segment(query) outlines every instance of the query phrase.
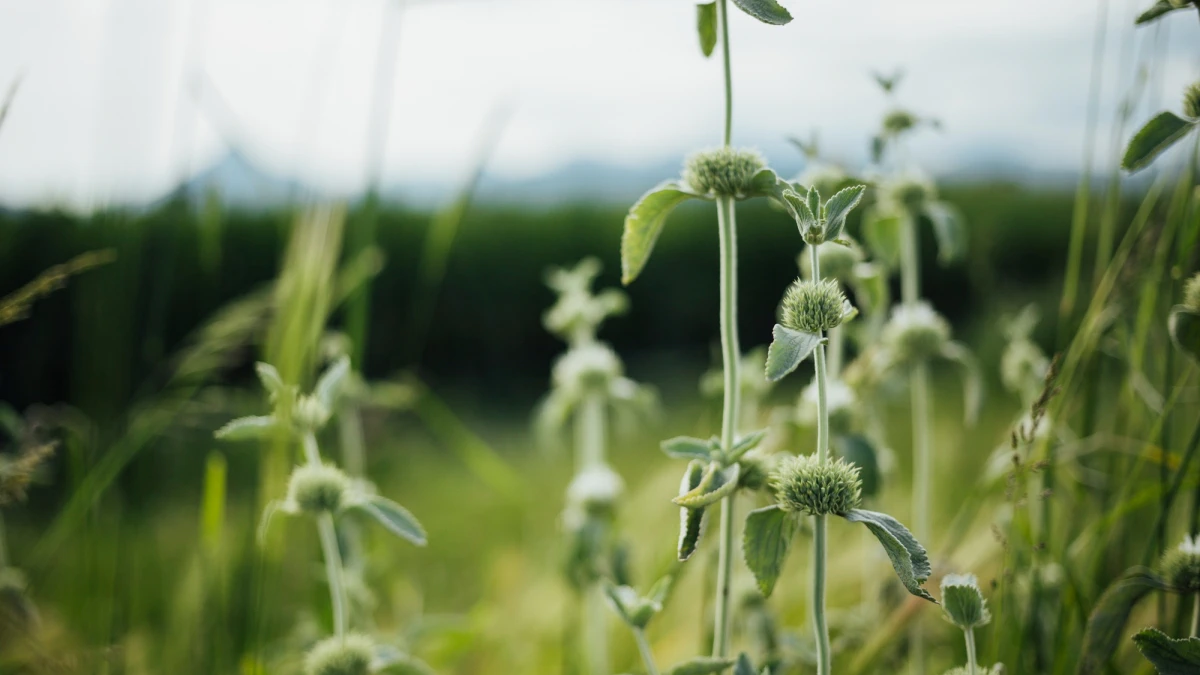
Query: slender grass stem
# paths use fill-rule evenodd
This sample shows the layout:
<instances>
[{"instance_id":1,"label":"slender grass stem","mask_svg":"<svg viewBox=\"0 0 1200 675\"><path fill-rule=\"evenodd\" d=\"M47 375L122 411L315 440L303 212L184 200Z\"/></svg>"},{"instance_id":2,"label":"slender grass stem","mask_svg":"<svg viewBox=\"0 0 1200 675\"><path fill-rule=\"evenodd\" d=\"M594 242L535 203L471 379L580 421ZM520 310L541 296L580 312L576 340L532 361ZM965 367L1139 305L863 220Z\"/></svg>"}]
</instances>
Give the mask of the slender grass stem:
<instances>
[{"instance_id":1,"label":"slender grass stem","mask_svg":"<svg viewBox=\"0 0 1200 675\"><path fill-rule=\"evenodd\" d=\"M724 382L724 391L721 441L724 449L732 448L735 441L740 405L740 350L737 327L737 267L736 224L732 198L720 196L717 200L720 249L720 321ZM721 515L713 652L715 656L722 657L728 654L732 562L734 554L734 503L729 496L721 501ZM718 7L724 4L724 0L719 0Z\"/></svg>"},{"instance_id":2,"label":"slender grass stem","mask_svg":"<svg viewBox=\"0 0 1200 675\"><path fill-rule=\"evenodd\" d=\"M1193 613L1191 625L1190 636L1194 638L1200 636L1200 593L1197 593L1193 600Z\"/></svg>"},{"instance_id":3,"label":"slender grass stem","mask_svg":"<svg viewBox=\"0 0 1200 675\"><path fill-rule=\"evenodd\" d=\"M342 574L342 563L332 513L324 512L318 516L317 524L325 562L326 573L330 592L335 634L340 637L346 635L347 625L346 598Z\"/></svg>"},{"instance_id":4,"label":"slender grass stem","mask_svg":"<svg viewBox=\"0 0 1200 675\"><path fill-rule=\"evenodd\" d=\"M659 671L655 662L653 654L643 629L635 629L633 632L640 654L647 671L647 675L659 675Z\"/></svg>"},{"instance_id":5,"label":"slender grass stem","mask_svg":"<svg viewBox=\"0 0 1200 675\"><path fill-rule=\"evenodd\" d=\"M977 671L977 664L975 638L973 628L968 628L964 630L968 664L968 675L976 675Z\"/></svg>"},{"instance_id":6,"label":"slender grass stem","mask_svg":"<svg viewBox=\"0 0 1200 675\"><path fill-rule=\"evenodd\" d=\"M818 514L814 519L813 527L814 539L813 554L814 558L812 586L812 616L816 636L817 666L817 675L829 675L831 671L831 648L826 615L827 516ZM820 461L823 465L829 462L829 427L827 389L827 374L825 348L823 344L816 347L815 354L815 364L818 398L817 452ZM821 279L817 247L809 246L814 282Z\"/></svg>"}]
</instances>

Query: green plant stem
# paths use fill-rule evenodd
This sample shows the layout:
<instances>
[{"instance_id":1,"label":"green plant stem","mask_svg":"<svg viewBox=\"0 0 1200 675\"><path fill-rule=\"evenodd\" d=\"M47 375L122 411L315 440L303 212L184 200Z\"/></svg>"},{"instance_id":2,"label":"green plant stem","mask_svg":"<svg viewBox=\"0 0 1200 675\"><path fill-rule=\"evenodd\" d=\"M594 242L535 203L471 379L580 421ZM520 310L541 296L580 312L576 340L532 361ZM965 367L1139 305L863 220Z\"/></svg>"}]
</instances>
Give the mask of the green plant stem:
<instances>
[{"instance_id":1,"label":"green plant stem","mask_svg":"<svg viewBox=\"0 0 1200 675\"><path fill-rule=\"evenodd\" d=\"M310 432L304 434L302 441L306 463L313 466L317 466L321 465L321 459L317 442L314 434Z\"/></svg>"},{"instance_id":2,"label":"green plant stem","mask_svg":"<svg viewBox=\"0 0 1200 675\"><path fill-rule=\"evenodd\" d=\"M736 224L732 198L720 196L717 200L720 251L720 328L723 360L724 390L721 440L723 449L731 449L735 443L740 403L740 350L737 327L737 267ZM713 656L724 657L728 652L732 563L734 555L734 504L731 496L721 500L718 568L714 627Z\"/></svg>"},{"instance_id":3,"label":"green plant stem","mask_svg":"<svg viewBox=\"0 0 1200 675\"><path fill-rule=\"evenodd\" d=\"M976 675L977 671L977 664L975 638L973 628L966 628L964 631L966 646L968 665L968 675Z\"/></svg>"},{"instance_id":4,"label":"green plant stem","mask_svg":"<svg viewBox=\"0 0 1200 675\"><path fill-rule=\"evenodd\" d=\"M722 47L724 82L724 100L725 104L723 145L729 146L731 142L732 112L732 87L727 7L727 0L717 0L717 6L718 22L721 28L721 35L720 40Z\"/></svg>"},{"instance_id":5,"label":"green plant stem","mask_svg":"<svg viewBox=\"0 0 1200 675\"><path fill-rule=\"evenodd\" d=\"M644 629L634 629L633 632L642 659L647 671L647 675L659 675L659 671L655 662L652 651L645 635Z\"/></svg>"},{"instance_id":6,"label":"green plant stem","mask_svg":"<svg viewBox=\"0 0 1200 675\"><path fill-rule=\"evenodd\" d=\"M577 413L576 429L577 472L605 465L606 429L604 392L592 391L585 396Z\"/></svg>"},{"instance_id":7,"label":"green plant stem","mask_svg":"<svg viewBox=\"0 0 1200 675\"><path fill-rule=\"evenodd\" d=\"M580 472L603 466L605 462L606 434L605 403L604 392L592 391L585 396L576 414L575 432L576 436L576 471ZM607 611L602 587L596 583L583 590L582 625L584 660L591 675L609 675L607 620Z\"/></svg>"},{"instance_id":8,"label":"green plant stem","mask_svg":"<svg viewBox=\"0 0 1200 675\"><path fill-rule=\"evenodd\" d=\"M831 671L831 648L826 615L827 515L816 515L813 524L814 544L813 548L812 615L816 635L817 675L829 675ZM819 344L815 351L815 365L818 399L817 454L822 465L829 463L829 425L827 391L827 372L824 344ZM814 281L819 281L821 277L816 247L809 246Z\"/></svg>"},{"instance_id":9,"label":"green plant stem","mask_svg":"<svg viewBox=\"0 0 1200 675\"><path fill-rule=\"evenodd\" d=\"M1190 636L1194 638L1200 635L1200 593L1197 593L1193 600L1193 613L1191 627Z\"/></svg>"},{"instance_id":10,"label":"green plant stem","mask_svg":"<svg viewBox=\"0 0 1200 675\"><path fill-rule=\"evenodd\" d=\"M317 522L325 563L326 573L330 592L335 634L339 637L346 635L347 625L346 598L342 574L342 565L335 527L332 514L327 511L319 514Z\"/></svg>"},{"instance_id":11,"label":"green plant stem","mask_svg":"<svg viewBox=\"0 0 1200 675\"><path fill-rule=\"evenodd\" d=\"M2 512L0 515L0 571L8 565L8 559L6 537L5 526Z\"/></svg>"}]
</instances>

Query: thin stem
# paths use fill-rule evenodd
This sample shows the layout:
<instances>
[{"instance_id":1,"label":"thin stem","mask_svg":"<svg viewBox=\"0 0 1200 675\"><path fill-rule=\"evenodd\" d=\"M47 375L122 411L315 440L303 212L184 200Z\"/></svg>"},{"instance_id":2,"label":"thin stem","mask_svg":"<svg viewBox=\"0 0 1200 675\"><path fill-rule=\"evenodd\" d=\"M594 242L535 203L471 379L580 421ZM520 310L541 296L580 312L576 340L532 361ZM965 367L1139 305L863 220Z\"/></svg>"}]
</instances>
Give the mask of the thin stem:
<instances>
[{"instance_id":1,"label":"thin stem","mask_svg":"<svg viewBox=\"0 0 1200 675\"><path fill-rule=\"evenodd\" d=\"M724 120L723 145L728 147L731 142L732 112L732 87L727 10L727 0L717 0L718 22L721 28L721 40L723 59L725 115Z\"/></svg>"},{"instance_id":2,"label":"thin stem","mask_svg":"<svg viewBox=\"0 0 1200 675\"><path fill-rule=\"evenodd\" d=\"M587 393L577 413L575 432L576 430L577 472L605 464L606 431L605 410L605 401L603 392L595 391Z\"/></svg>"},{"instance_id":3,"label":"thin stem","mask_svg":"<svg viewBox=\"0 0 1200 675\"><path fill-rule=\"evenodd\" d=\"M920 298L919 277L920 258L919 251L919 235L916 225L916 220L911 214L905 213L901 218L901 291L902 301L906 306L916 303Z\"/></svg>"},{"instance_id":4,"label":"thin stem","mask_svg":"<svg viewBox=\"0 0 1200 675\"><path fill-rule=\"evenodd\" d=\"M976 675L977 671L976 648L973 628L966 628L964 631L966 645L968 664L968 675Z\"/></svg>"},{"instance_id":5,"label":"thin stem","mask_svg":"<svg viewBox=\"0 0 1200 675\"><path fill-rule=\"evenodd\" d=\"M342 563L332 514L327 511L321 513L318 517L317 523L325 562L326 573L330 592L335 633L339 637L345 636L347 627L346 597L342 574Z\"/></svg>"},{"instance_id":6,"label":"thin stem","mask_svg":"<svg viewBox=\"0 0 1200 675\"><path fill-rule=\"evenodd\" d=\"M828 332L829 346L828 372L831 379L838 379L844 359L845 347L845 334L843 326L839 326L832 329Z\"/></svg>"},{"instance_id":7,"label":"thin stem","mask_svg":"<svg viewBox=\"0 0 1200 675\"><path fill-rule=\"evenodd\" d=\"M827 539L827 515L816 515L813 524L813 541L814 561L812 587L813 598L812 615L816 639L817 663L817 675L831 675L831 648L826 616L826 561Z\"/></svg>"},{"instance_id":8,"label":"thin stem","mask_svg":"<svg viewBox=\"0 0 1200 675\"><path fill-rule=\"evenodd\" d=\"M647 675L659 675L659 671L655 662L653 654L643 629L638 628L633 630L634 636L640 652L642 659L647 671Z\"/></svg>"},{"instance_id":9,"label":"thin stem","mask_svg":"<svg viewBox=\"0 0 1200 675\"><path fill-rule=\"evenodd\" d=\"M321 459L315 435L311 432L303 435L303 447L307 464L312 465L321 465Z\"/></svg>"},{"instance_id":10,"label":"thin stem","mask_svg":"<svg viewBox=\"0 0 1200 675\"><path fill-rule=\"evenodd\" d=\"M1191 627L1190 636L1194 638L1200 636L1200 593L1197 593L1193 601L1193 613Z\"/></svg>"},{"instance_id":11,"label":"thin stem","mask_svg":"<svg viewBox=\"0 0 1200 675\"><path fill-rule=\"evenodd\" d=\"M605 465L606 432L605 401L603 392L593 391L586 395L577 412L575 422L576 444L576 471L581 472ZM607 610L602 589L598 583L584 589L582 625L584 661L588 666L588 672L592 675L609 675L607 620Z\"/></svg>"},{"instance_id":12,"label":"thin stem","mask_svg":"<svg viewBox=\"0 0 1200 675\"><path fill-rule=\"evenodd\" d=\"M8 559L6 537L5 526L2 512L0 515L0 571L8 565Z\"/></svg>"},{"instance_id":13,"label":"thin stem","mask_svg":"<svg viewBox=\"0 0 1200 675\"><path fill-rule=\"evenodd\" d=\"M724 381L724 393L721 441L724 449L732 448L735 442L740 405L740 350L737 327L737 271L736 222L732 199L728 197L717 198L720 251L720 320ZM718 567L713 654L719 657L727 656L729 644L729 609L734 551L734 505L730 496L721 501L720 541Z\"/></svg>"}]
</instances>

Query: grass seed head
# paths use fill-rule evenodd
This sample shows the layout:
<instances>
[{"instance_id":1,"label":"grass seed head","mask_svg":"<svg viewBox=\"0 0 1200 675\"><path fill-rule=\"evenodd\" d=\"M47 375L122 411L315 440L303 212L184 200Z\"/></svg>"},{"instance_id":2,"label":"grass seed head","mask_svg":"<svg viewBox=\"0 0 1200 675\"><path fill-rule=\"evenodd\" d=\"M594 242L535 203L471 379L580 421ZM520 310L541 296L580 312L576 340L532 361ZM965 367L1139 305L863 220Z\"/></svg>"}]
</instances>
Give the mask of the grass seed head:
<instances>
[{"instance_id":1,"label":"grass seed head","mask_svg":"<svg viewBox=\"0 0 1200 675\"><path fill-rule=\"evenodd\" d=\"M839 458L824 463L815 455L785 458L771 474L770 483L775 492L779 504L786 511L818 515L844 514L858 507L861 502L861 481L858 467Z\"/></svg>"},{"instance_id":2,"label":"grass seed head","mask_svg":"<svg viewBox=\"0 0 1200 675\"><path fill-rule=\"evenodd\" d=\"M929 304L922 301L908 305L899 305L893 311L892 316L883 331L883 342L898 362L912 362L925 360L937 354L950 338L950 327L943 317L937 314Z\"/></svg>"},{"instance_id":3,"label":"grass seed head","mask_svg":"<svg viewBox=\"0 0 1200 675\"><path fill-rule=\"evenodd\" d=\"M288 488L288 500L304 512L314 513L336 511L342 504L351 482L340 469L330 465L306 466L297 467L292 473Z\"/></svg>"},{"instance_id":4,"label":"grass seed head","mask_svg":"<svg viewBox=\"0 0 1200 675\"><path fill-rule=\"evenodd\" d=\"M1186 116L1194 119L1200 117L1200 81L1190 85L1185 91L1183 101L1183 111Z\"/></svg>"},{"instance_id":5,"label":"grass seed head","mask_svg":"<svg viewBox=\"0 0 1200 675\"><path fill-rule=\"evenodd\" d=\"M723 147L718 149L698 152L687 158L683 172L683 180L687 185L698 193L715 196L743 197L752 191L754 177L766 166L765 161L759 153L753 150Z\"/></svg>"},{"instance_id":6,"label":"grass seed head","mask_svg":"<svg viewBox=\"0 0 1200 675\"><path fill-rule=\"evenodd\" d=\"M948 574L942 579L941 588L943 610L950 621L959 627L965 629L986 625L991 619L985 600L978 586L977 578L972 574Z\"/></svg>"},{"instance_id":7,"label":"grass seed head","mask_svg":"<svg viewBox=\"0 0 1200 675\"><path fill-rule=\"evenodd\" d=\"M1185 535L1183 542L1177 547L1169 551L1164 555L1160 566L1163 575L1168 582L1185 592L1190 593L1200 592L1200 535L1194 538Z\"/></svg>"},{"instance_id":8,"label":"grass seed head","mask_svg":"<svg viewBox=\"0 0 1200 675\"><path fill-rule=\"evenodd\" d=\"M370 638L362 635L350 634L342 637L332 637L319 642L308 654L305 660L305 675L368 675L373 656L374 646Z\"/></svg>"},{"instance_id":9,"label":"grass seed head","mask_svg":"<svg viewBox=\"0 0 1200 675\"><path fill-rule=\"evenodd\" d=\"M1200 273L1196 273L1185 283L1184 292L1184 305L1194 312L1200 312Z\"/></svg>"},{"instance_id":10,"label":"grass seed head","mask_svg":"<svg viewBox=\"0 0 1200 675\"><path fill-rule=\"evenodd\" d=\"M797 280L787 289L783 301L781 323L788 328L813 334L818 334L835 327L841 323L845 313L846 298L835 281L830 280L818 281Z\"/></svg>"}]
</instances>

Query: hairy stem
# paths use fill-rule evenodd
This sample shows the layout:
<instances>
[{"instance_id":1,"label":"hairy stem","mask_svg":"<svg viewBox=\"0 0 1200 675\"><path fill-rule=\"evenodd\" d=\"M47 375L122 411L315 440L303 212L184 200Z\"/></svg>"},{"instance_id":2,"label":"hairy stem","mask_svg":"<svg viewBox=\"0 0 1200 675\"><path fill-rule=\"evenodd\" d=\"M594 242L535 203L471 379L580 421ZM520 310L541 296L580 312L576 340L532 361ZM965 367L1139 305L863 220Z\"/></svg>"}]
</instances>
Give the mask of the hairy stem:
<instances>
[{"instance_id":1,"label":"hairy stem","mask_svg":"<svg viewBox=\"0 0 1200 675\"><path fill-rule=\"evenodd\" d=\"M737 328L737 315L736 224L732 197L719 197L717 201L720 249L720 321L724 382L724 392L721 441L724 449L732 448L736 438L740 401L740 350ZM732 565L734 553L734 503L730 496L721 501L720 534L713 652L715 656L722 657L728 654L729 615Z\"/></svg>"},{"instance_id":2,"label":"hairy stem","mask_svg":"<svg viewBox=\"0 0 1200 675\"><path fill-rule=\"evenodd\" d=\"M602 392L594 391L587 394L576 414L575 426L576 440L576 471L580 472L605 465L606 431L605 400ZM607 612L602 588L597 582L584 590L582 623L584 659L590 675L609 675L607 620Z\"/></svg>"},{"instance_id":3,"label":"hairy stem","mask_svg":"<svg viewBox=\"0 0 1200 675\"><path fill-rule=\"evenodd\" d=\"M640 654L647 671L647 675L659 675L659 671L655 662L652 651L645 635L644 629L636 628L633 631L635 639L639 649Z\"/></svg>"},{"instance_id":4,"label":"hairy stem","mask_svg":"<svg viewBox=\"0 0 1200 675\"><path fill-rule=\"evenodd\" d=\"M327 579L330 592L335 634L340 637L345 635L347 628L346 598L342 572L342 564L333 517L331 513L327 511L320 514L317 522L325 563Z\"/></svg>"},{"instance_id":5,"label":"hairy stem","mask_svg":"<svg viewBox=\"0 0 1200 675\"><path fill-rule=\"evenodd\" d=\"M729 146L731 142L732 112L732 87L727 10L727 0L717 0L718 22L721 28L721 35L720 40L722 47L724 82L724 99L725 107L723 141L723 145Z\"/></svg>"},{"instance_id":6,"label":"hairy stem","mask_svg":"<svg viewBox=\"0 0 1200 675\"><path fill-rule=\"evenodd\" d=\"M976 675L977 671L976 646L973 628L966 628L964 631L966 645L968 665L968 675Z\"/></svg>"},{"instance_id":7,"label":"hairy stem","mask_svg":"<svg viewBox=\"0 0 1200 675\"><path fill-rule=\"evenodd\" d=\"M814 542L813 550L812 609L813 622L816 635L817 675L829 675L831 671L831 649L826 614L827 515L816 515L813 522ZM825 464L829 462L829 423L827 393L827 376L825 348L822 343L815 349L815 365L818 400L817 452L820 463ZM821 279L819 261L816 246L810 246L810 257L814 282Z\"/></svg>"},{"instance_id":8,"label":"hairy stem","mask_svg":"<svg viewBox=\"0 0 1200 675\"><path fill-rule=\"evenodd\" d=\"M303 435L303 446L306 463L310 465L318 466L322 463L317 442L314 434L310 432Z\"/></svg>"}]
</instances>

